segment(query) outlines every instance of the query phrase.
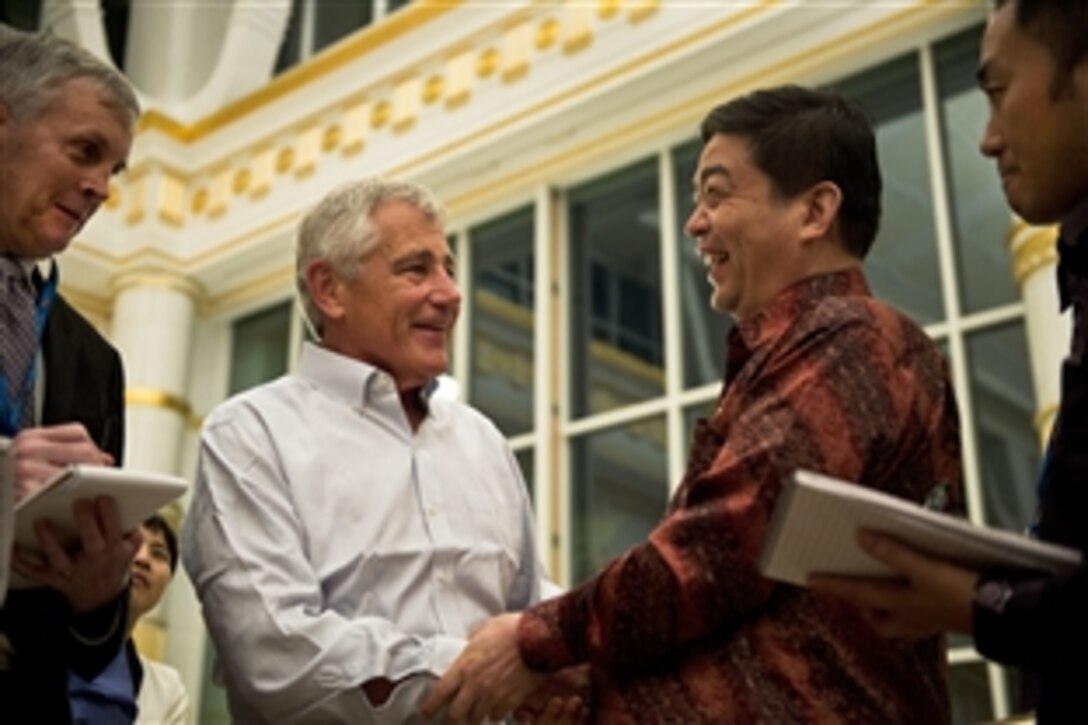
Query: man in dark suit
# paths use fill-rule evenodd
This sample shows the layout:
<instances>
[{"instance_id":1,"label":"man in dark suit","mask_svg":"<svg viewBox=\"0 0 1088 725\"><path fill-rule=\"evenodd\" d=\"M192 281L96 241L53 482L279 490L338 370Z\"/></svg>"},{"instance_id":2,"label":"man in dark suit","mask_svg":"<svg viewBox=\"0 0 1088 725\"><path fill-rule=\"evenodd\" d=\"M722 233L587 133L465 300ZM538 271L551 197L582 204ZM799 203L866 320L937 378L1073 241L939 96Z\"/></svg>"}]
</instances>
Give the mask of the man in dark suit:
<instances>
[{"instance_id":1,"label":"man in dark suit","mask_svg":"<svg viewBox=\"0 0 1088 725\"><path fill-rule=\"evenodd\" d=\"M81 544L72 551L60 546L49 521L36 524L41 556L34 559L8 549L13 523L10 505L35 489L69 463L120 464L123 438L123 374L119 354L56 293L57 269L50 257L62 252L107 196L109 178L124 168L139 107L131 88L117 72L72 43L51 36L23 34L0 25L0 285L0 435L7 439L12 475L0 503L0 594L6 589L9 567L36 587L11 589L0 599L0 707L5 721L70 722L66 689L69 670L91 679L115 656L125 636L129 565L139 544L139 531L122 532L115 502L109 498L77 502L73 509Z\"/></svg>"},{"instance_id":2,"label":"man in dark suit","mask_svg":"<svg viewBox=\"0 0 1088 725\"><path fill-rule=\"evenodd\" d=\"M1068 355L1062 363L1061 401L1039 485L1039 538L1078 549L1088 558L1088 294L1088 0L999 0L983 38L977 78L990 103L990 114L979 149L995 161L1007 202L1025 220L1034 224L1060 223L1058 286L1062 308L1073 308L1073 333ZM1052 576L1028 570L973 570L914 550L891 538L868 532L861 535L861 544L875 557L902 573L904 579L875 581L825 577L814 580L816 586L854 602L877 629L892 637L926 636L941 630L971 634L978 651L988 658L1032 672L1038 677L1037 723L1085 722L1085 686L1088 676L1088 561L1069 574Z\"/></svg>"}]
</instances>

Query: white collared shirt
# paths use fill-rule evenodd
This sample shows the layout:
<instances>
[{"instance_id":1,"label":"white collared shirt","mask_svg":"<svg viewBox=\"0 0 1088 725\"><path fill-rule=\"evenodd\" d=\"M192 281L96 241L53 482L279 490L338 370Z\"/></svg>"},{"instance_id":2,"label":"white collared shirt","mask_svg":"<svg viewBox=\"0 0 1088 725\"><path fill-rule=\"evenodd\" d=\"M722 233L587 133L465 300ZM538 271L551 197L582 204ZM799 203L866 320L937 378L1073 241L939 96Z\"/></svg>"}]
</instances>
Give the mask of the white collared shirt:
<instances>
[{"instance_id":1,"label":"white collared shirt","mask_svg":"<svg viewBox=\"0 0 1088 725\"><path fill-rule=\"evenodd\" d=\"M235 722L401 722L410 720L431 685L459 653L469 633L493 615L523 608L541 597L542 570L538 562L525 487L515 460L500 433L486 418L464 404L432 397L427 417L413 435L392 378L381 370L307 343L297 372L227 401L213 411L204 428L197 483L183 534L182 559L196 588L221 664ZM371 708L358 685L372 678L408 679L382 708Z\"/></svg>"}]
</instances>

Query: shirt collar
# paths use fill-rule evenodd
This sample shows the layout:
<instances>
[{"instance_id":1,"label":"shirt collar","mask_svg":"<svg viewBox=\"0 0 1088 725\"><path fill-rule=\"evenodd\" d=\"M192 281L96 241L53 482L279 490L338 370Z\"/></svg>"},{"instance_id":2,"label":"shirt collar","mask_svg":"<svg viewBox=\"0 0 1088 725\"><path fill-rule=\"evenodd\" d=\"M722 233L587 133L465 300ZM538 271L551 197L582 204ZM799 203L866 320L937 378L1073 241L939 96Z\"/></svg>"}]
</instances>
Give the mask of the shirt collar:
<instances>
[{"instance_id":1,"label":"shirt collar","mask_svg":"<svg viewBox=\"0 0 1088 725\"><path fill-rule=\"evenodd\" d=\"M871 294L860 267L852 267L847 269L805 278L785 289L759 312L738 324L734 329L748 350L752 351L769 341L778 337L790 327L802 311L825 298L835 296L870 296Z\"/></svg>"},{"instance_id":2,"label":"shirt collar","mask_svg":"<svg viewBox=\"0 0 1088 725\"><path fill-rule=\"evenodd\" d=\"M368 363L346 356L314 343L304 342L298 369L299 376L312 382L335 399L356 407L378 395L396 394L396 382L390 374ZM431 380L419 390L421 397L427 404L437 387L437 380Z\"/></svg>"}]
</instances>

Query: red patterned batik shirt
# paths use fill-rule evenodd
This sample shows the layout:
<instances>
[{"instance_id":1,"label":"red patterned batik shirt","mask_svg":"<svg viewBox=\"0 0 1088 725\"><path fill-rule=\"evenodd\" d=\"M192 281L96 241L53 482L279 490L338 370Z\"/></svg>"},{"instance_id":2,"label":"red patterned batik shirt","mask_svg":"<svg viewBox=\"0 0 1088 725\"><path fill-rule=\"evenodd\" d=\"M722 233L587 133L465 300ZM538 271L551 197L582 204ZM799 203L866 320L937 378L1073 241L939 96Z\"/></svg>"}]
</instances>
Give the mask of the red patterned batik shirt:
<instances>
[{"instance_id":1,"label":"red patterned batik shirt","mask_svg":"<svg viewBox=\"0 0 1088 725\"><path fill-rule=\"evenodd\" d=\"M950 721L943 639L887 640L877 635L848 604L760 577L756 565L771 513L785 477L798 468L812 469L922 503L937 484L946 485L952 510L962 506L958 413L945 362L938 348L916 324L871 296L859 269L805 279L785 291L759 313L736 326L729 336L726 381L712 417L697 424L685 479L649 539L606 566L599 575L560 597L529 608L518 627L521 657L533 670L550 671L588 660L593 673L590 721L614 723L927 723Z\"/></svg>"}]
</instances>

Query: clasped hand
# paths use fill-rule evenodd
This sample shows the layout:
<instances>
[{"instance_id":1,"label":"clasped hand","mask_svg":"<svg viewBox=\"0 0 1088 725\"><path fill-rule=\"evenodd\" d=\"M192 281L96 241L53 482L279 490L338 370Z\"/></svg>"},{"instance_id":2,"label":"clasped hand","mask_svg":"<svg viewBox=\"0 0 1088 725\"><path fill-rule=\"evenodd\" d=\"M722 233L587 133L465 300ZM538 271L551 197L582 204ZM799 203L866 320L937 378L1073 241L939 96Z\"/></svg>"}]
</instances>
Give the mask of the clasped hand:
<instances>
[{"instance_id":1,"label":"clasped hand","mask_svg":"<svg viewBox=\"0 0 1088 725\"><path fill-rule=\"evenodd\" d=\"M580 695L587 683L586 668L573 668L551 675L537 673L527 668L521 658L517 642L517 628L521 614L504 614L491 619L476 631L458 658L435 686L420 710L424 718L432 719L445 708L445 721L451 723L480 723L485 720L500 721L512 715L521 722L581 722L583 705Z\"/></svg>"}]
</instances>

